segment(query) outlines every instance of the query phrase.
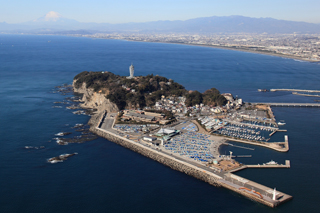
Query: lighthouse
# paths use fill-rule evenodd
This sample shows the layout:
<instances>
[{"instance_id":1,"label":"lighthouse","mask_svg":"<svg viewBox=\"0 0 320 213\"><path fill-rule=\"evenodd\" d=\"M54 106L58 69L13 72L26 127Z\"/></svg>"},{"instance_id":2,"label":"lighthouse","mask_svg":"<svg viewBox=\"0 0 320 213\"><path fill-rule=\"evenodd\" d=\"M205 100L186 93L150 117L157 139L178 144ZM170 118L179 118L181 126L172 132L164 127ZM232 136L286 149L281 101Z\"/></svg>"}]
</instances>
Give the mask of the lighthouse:
<instances>
[{"instance_id":1,"label":"lighthouse","mask_svg":"<svg viewBox=\"0 0 320 213\"><path fill-rule=\"evenodd\" d=\"M134 76L134 67L132 63L129 67L130 76L127 78L133 78Z\"/></svg>"}]
</instances>

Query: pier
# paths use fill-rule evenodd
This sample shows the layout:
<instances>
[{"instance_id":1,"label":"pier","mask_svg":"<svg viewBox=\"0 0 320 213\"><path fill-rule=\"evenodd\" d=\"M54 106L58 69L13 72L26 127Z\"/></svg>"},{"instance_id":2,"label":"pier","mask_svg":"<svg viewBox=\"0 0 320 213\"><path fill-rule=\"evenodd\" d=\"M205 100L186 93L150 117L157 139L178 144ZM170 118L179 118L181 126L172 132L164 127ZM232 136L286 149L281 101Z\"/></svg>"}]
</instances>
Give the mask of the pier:
<instances>
[{"instance_id":1,"label":"pier","mask_svg":"<svg viewBox=\"0 0 320 213\"><path fill-rule=\"evenodd\" d=\"M245 165L246 168L290 168L290 160L286 160L285 163L286 164L265 164L259 165L261 164L255 165Z\"/></svg>"},{"instance_id":2,"label":"pier","mask_svg":"<svg viewBox=\"0 0 320 213\"><path fill-rule=\"evenodd\" d=\"M271 133L269 135L270 137L276 133L277 132L287 132L287 130L285 129L279 129L275 130Z\"/></svg>"},{"instance_id":3,"label":"pier","mask_svg":"<svg viewBox=\"0 0 320 213\"><path fill-rule=\"evenodd\" d=\"M240 167L233 169L227 172L232 173L248 168L290 168L290 160L285 160L285 164L277 164L279 163L271 164L263 164L259 165L261 164L253 165L243 165ZM237 156L232 156L235 157Z\"/></svg>"},{"instance_id":4,"label":"pier","mask_svg":"<svg viewBox=\"0 0 320 213\"><path fill-rule=\"evenodd\" d=\"M272 130L273 131L277 131L278 129L277 127L267 126L256 124L248 123L244 123L236 121L230 120L231 119L226 119L224 120L228 122L228 123L236 125L240 125L247 126L251 128L267 128ZM264 120L263 122L271 124L278 125L273 121L268 121ZM258 120L252 119L244 119L242 120L251 121L256 121Z\"/></svg>"},{"instance_id":5,"label":"pier","mask_svg":"<svg viewBox=\"0 0 320 213\"><path fill-rule=\"evenodd\" d=\"M249 144L253 145L260 146L268 148L281 152L285 152L289 151L289 146L288 137L286 134L284 137L285 141L283 142L270 142L252 141L246 140L234 138L227 138L228 141L233 142L231 141L237 142Z\"/></svg>"},{"instance_id":6,"label":"pier","mask_svg":"<svg viewBox=\"0 0 320 213\"><path fill-rule=\"evenodd\" d=\"M246 149L250 150L254 150L254 148L245 147L241 146L239 146L225 142L225 143L222 144L232 146L234 147Z\"/></svg>"},{"instance_id":7,"label":"pier","mask_svg":"<svg viewBox=\"0 0 320 213\"><path fill-rule=\"evenodd\" d=\"M254 104L263 104L276 107L320 107L320 103L251 103Z\"/></svg>"}]
</instances>

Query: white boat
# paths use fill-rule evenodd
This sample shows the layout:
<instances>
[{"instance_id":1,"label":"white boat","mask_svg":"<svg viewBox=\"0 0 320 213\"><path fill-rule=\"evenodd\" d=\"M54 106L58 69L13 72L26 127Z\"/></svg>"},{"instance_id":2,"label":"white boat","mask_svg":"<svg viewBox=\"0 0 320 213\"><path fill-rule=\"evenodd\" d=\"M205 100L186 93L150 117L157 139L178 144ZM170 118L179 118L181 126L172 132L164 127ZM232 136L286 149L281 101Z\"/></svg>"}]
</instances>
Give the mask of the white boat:
<instances>
[{"instance_id":1,"label":"white boat","mask_svg":"<svg viewBox=\"0 0 320 213\"><path fill-rule=\"evenodd\" d=\"M281 125L285 125L287 123L279 122L276 124Z\"/></svg>"},{"instance_id":2,"label":"white boat","mask_svg":"<svg viewBox=\"0 0 320 213\"><path fill-rule=\"evenodd\" d=\"M278 163L272 160L266 163L264 164L267 165L278 165Z\"/></svg>"}]
</instances>

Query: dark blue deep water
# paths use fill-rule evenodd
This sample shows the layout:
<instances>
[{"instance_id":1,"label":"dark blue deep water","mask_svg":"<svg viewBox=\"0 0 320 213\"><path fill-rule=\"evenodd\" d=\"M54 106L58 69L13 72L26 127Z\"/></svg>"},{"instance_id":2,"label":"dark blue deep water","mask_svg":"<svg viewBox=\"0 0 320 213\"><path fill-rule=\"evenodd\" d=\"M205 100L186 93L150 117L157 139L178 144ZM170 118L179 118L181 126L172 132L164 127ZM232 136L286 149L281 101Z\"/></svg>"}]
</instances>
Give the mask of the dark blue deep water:
<instances>
[{"instance_id":1,"label":"dark blue deep water","mask_svg":"<svg viewBox=\"0 0 320 213\"><path fill-rule=\"evenodd\" d=\"M73 115L69 109L52 107L56 101L62 101L65 97L57 93L52 93L54 87L66 83L71 83L74 76L83 71L109 71L122 75L129 75L128 67L133 62L136 75L156 74L164 76L184 85L187 89L203 91L215 87L222 92L230 92L250 102L260 101L267 102L313 102L313 98L295 96L287 92L265 93L258 93L257 88L286 88L319 89L320 65L288 59L242 52L201 47L170 44L131 42L125 41L53 36L0 35L0 212L28 212L32 213L71 212L303 212L317 212L320 207L320 130L320 108L274 108L274 113L278 120L285 120L291 150L286 154L255 146L255 151L225 147L221 147L221 152L227 153L230 149L236 154L248 154L254 157L237 159L244 163L262 163L272 159L280 163L287 159L291 160L291 169L245 170L237 173L242 176L294 196L293 200L274 209L269 208L222 188L217 188L179 172L173 170L154 161L101 138L81 144L70 144L66 146L60 146L52 139L56 133L70 130L76 123L86 123L90 117L83 115ZM52 164L46 163L47 159L61 154L75 152L80 153L62 163ZM24 146L45 146L45 149L25 149ZM283 141L283 134L276 133L273 140Z\"/></svg>"}]
</instances>

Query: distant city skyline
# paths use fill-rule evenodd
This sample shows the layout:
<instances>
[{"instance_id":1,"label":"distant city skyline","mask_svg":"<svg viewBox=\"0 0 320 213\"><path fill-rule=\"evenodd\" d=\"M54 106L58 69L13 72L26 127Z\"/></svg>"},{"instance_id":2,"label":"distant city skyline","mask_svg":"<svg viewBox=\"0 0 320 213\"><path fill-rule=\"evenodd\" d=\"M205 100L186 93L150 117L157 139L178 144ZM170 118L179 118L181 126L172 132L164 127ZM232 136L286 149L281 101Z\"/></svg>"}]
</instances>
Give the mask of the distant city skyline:
<instances>
[{"instance_id":1,"label":"distant city skyline","mask_svg":"<svg viewBox=\"0 0 320 213\"><path fill-rule=\"evenodd\" d=\"M62 15L63 17L81 22L111 23L146 22L164 20L185 20L202 17L239 15L244 16L258 18L264 18L268 17L276 19L295 21L300 21L314 23L320 23L320 16L318 10L320 4L320 0L271 0L267 1L251 0L244 0L240 1L234 0L219 1L215 0L166 0L158 1L136 0L120 0L116 1L104 0L84 0L80 1L72 0L41 1L31 0L27 1L17 0L12 0L4 3L0 9L0 22L15 23L20 23L34 20L40 17L44 17L49 11L54 11Z\"/></svg>"}]
</instances>

